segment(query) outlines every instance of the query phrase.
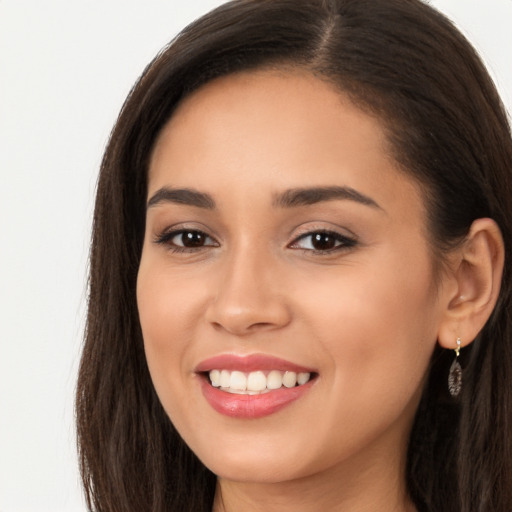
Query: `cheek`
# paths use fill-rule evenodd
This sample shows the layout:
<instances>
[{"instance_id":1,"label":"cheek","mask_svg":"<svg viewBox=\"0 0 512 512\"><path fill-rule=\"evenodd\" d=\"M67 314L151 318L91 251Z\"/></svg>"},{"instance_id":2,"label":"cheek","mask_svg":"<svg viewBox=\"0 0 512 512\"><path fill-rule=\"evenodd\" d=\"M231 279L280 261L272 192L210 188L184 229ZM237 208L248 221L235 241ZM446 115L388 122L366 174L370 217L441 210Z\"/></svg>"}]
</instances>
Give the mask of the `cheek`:
<instances>
[{"instance_id":1,"label":"cheek","mask_svg":"<svg viewBox=\"0 0 512 512\"><path fill-rule=\"evenodd\" d=\"M303 300L302 309L310 324L315 326L312 332L318 341L318 350L323 351L329 363L329 374L333 381L332 389L340 390L346 405L352 408L351 415L362 411L385 410L384 404L389 404L390 411L404 406L421 386L435 345L439 312L432 285L429 261L413 255L409 257L393 254L386 258L379 258L379 264L342 269L339 279L333 279L332 274L317 278L307 283L311 293ZM349 397L358 397L351 404ZM366 403L368 407L360 407Z\"/></svg>"},{"instance_id":2,"label":"cheek","mask_svg":"<svg viewBox=\"0 0 512 512\"><path fill-rule=\"evenodd\" d=\"M187 345L197 325L197 321L205 300L207 285L193 273L185 268L178 271L161 257L155 256L150 252L148 256L143 253L137 280L137 300L140 320L145 342L148 351L157 351L177 353Z\"/></svg>"},{"instance_id":3,"label":"cheek","mask_svg":"<svg viewBox=\"0 0 512 512\"><path fill-rule=\"evenodd\" d=\"M147 363L155 389L166 411L170 415L174 402L179 401L184 385L177 385L185 378L191 377L190 364L187 358L187 348L192 343L194 328L197 324L197 318L193 313L198 307L200 300L190 287L183 286L179 279L174 278L163 265L146 260L143 255L138 275L137 288L137 301Z\"/></svg>"}]
</instances>

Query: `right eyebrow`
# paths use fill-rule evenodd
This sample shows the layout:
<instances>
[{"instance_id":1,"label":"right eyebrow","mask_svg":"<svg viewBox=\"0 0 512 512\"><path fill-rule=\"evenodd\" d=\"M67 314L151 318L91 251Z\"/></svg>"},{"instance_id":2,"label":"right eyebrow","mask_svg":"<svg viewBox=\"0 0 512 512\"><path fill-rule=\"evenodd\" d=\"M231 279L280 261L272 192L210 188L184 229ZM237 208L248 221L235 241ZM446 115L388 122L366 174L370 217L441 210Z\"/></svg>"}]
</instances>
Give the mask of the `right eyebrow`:
<instances>
[{"instance_id":1,"label":"right eyebrow","mask_svg":"<svg viewBox=\"0 0 512 512\"><path fill-rule=\"evenodd\" d=\"M178 189L167 187L162 187L153 194L147 203L146 210L166 202L185 205L193 206L210 210L216 207L215 202L211 196L193 189L188 188Z\"/></svg>"}]
</instances>

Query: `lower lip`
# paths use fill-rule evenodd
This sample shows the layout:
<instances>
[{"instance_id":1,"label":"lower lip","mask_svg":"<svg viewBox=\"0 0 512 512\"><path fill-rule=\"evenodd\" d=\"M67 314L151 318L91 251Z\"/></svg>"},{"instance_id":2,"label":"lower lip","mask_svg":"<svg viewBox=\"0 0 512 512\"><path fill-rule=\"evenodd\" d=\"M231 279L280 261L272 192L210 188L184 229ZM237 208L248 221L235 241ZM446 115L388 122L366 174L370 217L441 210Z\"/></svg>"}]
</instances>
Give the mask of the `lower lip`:
<instances>
[{"instance_id":1,"label":"lower lip","mask_svg":"<svg viewBox=\"0 0 512 512\"><path fill-rule=\"evenodd\" d=\"M312 380L303 385L290 388L283 387L279 389L256 395L236 394L223 391L221 389L211 386L207 378L202 378L201 381L203 395L214 410L224 415L231 417L249 419L259 418L270 415L277 412L300 398L309 391L313 382Z\"/></svg>"}]
</instances>

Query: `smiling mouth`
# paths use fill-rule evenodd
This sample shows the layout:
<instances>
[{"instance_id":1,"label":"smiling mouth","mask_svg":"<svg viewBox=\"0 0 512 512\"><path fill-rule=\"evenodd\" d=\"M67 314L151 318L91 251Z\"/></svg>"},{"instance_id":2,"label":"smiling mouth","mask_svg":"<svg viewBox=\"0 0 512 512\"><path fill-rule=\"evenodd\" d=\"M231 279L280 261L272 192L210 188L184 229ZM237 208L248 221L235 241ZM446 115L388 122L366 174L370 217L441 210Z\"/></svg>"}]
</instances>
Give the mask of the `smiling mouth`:
<instances>
[{"instance_id":1,"label":"smiling mouth","mask_svg":"<svg viewBox=\"0 0 512 512\"><path fill-rule=\"evenodd\" d=\"M243 372L238 370L216 369L212 369L207 373L207 377L211 386L231 394L248 395L258 395L281 389L289 389L302 386L309 382L316 375L309 372L279 371L280 370Z\"/></svg>"}]
</instances>

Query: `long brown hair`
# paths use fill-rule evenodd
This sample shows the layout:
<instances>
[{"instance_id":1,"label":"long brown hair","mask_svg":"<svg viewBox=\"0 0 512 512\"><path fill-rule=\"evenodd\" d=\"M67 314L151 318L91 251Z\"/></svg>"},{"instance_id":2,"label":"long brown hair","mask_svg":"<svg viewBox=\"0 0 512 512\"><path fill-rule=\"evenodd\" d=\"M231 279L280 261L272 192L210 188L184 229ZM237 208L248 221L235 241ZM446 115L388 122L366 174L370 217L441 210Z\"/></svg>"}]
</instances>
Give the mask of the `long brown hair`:
<instances>
[{"instance_id":1,"label":"long brown hair","mask_svg":"<svg viewBox=\"0 0 512 512\"><path fill-rule=\"evenodd\" d=\"M499 302L488 324L462 355L464 384L460 398L455 401L446 393L446 379L452 355L438 348L434 352L426 385L409 442L407 473L408 490L419 511L508 512L512 510L512 347L511 316L512 192L512 141L506 114L489 76L471 46L444 16L418 0L239 0L225 4L187 27L146 69L125 102L104 155L98 184L90 264L90 286L88 318L76 398L78 440L82 476L89 507L100 512L211 511L216 477L189 451L160 405L146 366L136 301L136 280L144 232L148 161L156 137L182 98L205 83L228 73L265 67L296 66L333 83L359 106L378 117L385 128L401 168L424 186L433 251L440 260L453 243L466 235L473 219L491 216L498 224L504 237L507 255Z\"/></svg>"}]
</instances>

